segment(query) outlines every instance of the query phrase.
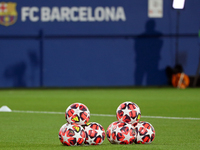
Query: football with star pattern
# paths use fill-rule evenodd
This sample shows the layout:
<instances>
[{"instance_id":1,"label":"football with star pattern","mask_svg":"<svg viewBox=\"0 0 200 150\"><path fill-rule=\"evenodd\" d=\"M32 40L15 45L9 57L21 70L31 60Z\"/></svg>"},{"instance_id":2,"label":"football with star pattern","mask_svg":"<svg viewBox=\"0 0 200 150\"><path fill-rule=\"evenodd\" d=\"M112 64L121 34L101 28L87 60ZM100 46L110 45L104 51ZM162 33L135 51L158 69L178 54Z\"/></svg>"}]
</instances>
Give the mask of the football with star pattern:
<instances>
[{"instance_id":1,"label":"football with star pattern","mask_svg":"<svg viewBox=\"0 0 200 150\"><path fill-rule=\"evenodd\" d=\"M136 130L136 139L135 143L138 144L145 144L150 143L154 140L155 136L155 130L153 126L148 122L141 121L136 124L134 124L134 126Z\"/></svg>"},{"instance_id":2,"label":"football with star pattern","mask_svg":"<svg viewBox=\"0 0 200 150\"><path fill-rule=\"evenodd\" d=\"M71 146L80 145L84 143L86 135L84 130L82 126L75 123L67 123L65 124L60 128L58 136L59 136L59 139L62 144L67 146Z\"/></svg>"},{"instance_id":3,"label":"football with star pattern","mask_svg":"<svg viewBox=\"0 0 200 150\"><path fill-rule=\"evenodd\" d=\"M105 131L103 127L103 126L98 123L94 122L89 122L91 123L87 123L84 127L86 135L85 144L88 145L98 145L102 144L105 138Z\"/></svg>"},{"instance_id":4,"label":"football with star pattern","mask_svg":"<svg viewBox=\"0 0 200 150\"><path fill-rule=\"evenodd\" d=\"M131 143L135 142L136 138L136 131L134 127L133 128L132 124L127 123L123 122L118 123L115 127L114 125L114 127L111 134L112 136L113 143L122 144L133 144Z\"/></svg>"},{"instance_id":5,"label":"football with star pattern","mask_svg":"<svg viewBox=\"0 0 200 150\"><path fill-rule=\"evenodd\" d=\"M108 141L112 144L114 144L115 143L112 137L112 133L113 129L115 129L118 123L121 123L118 121L114 121L116 122L112 122L108 127L106 133Z\"/></svg>"},{"instance_id":6,"label":"football with star pattern","mask_svg":"<svg viewBox=\"0 0 200 150\"><path fill-rule=\"evenodd\" d=\"M81 103L74 103L72 104L67 108L65 113L65 117L68 123L76 123L80 125L85 125L88 121L89 123L90 116L90 112L86 105L85 105Z\"/></svg>"},{"instance_id":7,"label":"football with star pattern","mask_svg":"<svg viewBox=\"0 0 200 150\"><path fill-rule=\"evenodd\" d=\"M124 122L132 124L136 123L140 120L141 114L141 113L140 109L138 105L132 102L123 102L123 103L119 105L116 111L116 116L119 122Z\"/></svg>"}]
</instances>

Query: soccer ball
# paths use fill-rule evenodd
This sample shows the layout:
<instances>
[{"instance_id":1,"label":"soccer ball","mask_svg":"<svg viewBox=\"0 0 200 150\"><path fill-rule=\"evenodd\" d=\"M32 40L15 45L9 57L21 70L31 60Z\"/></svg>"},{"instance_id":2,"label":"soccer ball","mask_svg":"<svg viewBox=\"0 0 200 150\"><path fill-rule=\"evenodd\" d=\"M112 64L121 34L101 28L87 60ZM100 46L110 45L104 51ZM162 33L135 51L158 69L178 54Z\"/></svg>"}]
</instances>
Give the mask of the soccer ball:
<instances>
[{"instance_id":1,"label":"soccer ball","mask_svg":"<svg viewBox=\"0 0 200 150\"><path fill-rule=\"evenodd\" d=\"M139 109L138 105L132 102L125 102L121 104L120 104L116 111L116 116L119 122L124 122L132 124L136 123L140 120L141 114L140 107Z\"/></svg>"},{"instance_id":2,"label":"soccer ball","mask_svg":"<svg viewBox=\"0 0 200 150\"><path fill-rule=\"evenodd\" d=\"M80 103L74 103L72 104L67 108L65 113L65 117L68 123L76 123L80 125L84 125L85 124L89 121L90 117L90 112L88 108L84 104Z\"/></svg>"},{"instance_id":3,"label":"soccer ball","mask_svg":"<svg viewBox=\"0 0 200 150\"><path fill-rule=\"evenodd\" d=\"M134 125L136 129L136 139L135 143L138 144L142 143L143 144L150 143L154 140L155 136L155 132L154 128L151 124L147 122L141 121Z\"/></svg>"},{"instance_id":4,"label":"soccer ball","mask_svg":"<svg viewBox=\"0 0 200 150\"><path fill-rule=\"evenodd\" d=\"M112 144L114 144L115 143L112 137L112 133L113 129L115 129L117 124L121 122L117 121L114 121L116 122L112 122L108 127L106 133L108 141Z\"/></svg>"},{"instance_id":5,"label":"soccer ball","mask_svg":"<svg viewBox=\"0 0 200 150\"><path fill-rule=\"evenodd\" d=\"M84 126L86 135L85 144L90 145L98 145L102 144L105 138L105 131L103 127L98 123L94 122L91 122Z\"/></svg>"},{"instance_id":6,"label":"soccer ball","mask_svg":"<svg viewBox=\"0 0 200 150\"><path fill-rule=\"evenodd\" d=\"M65 124L60 128L59 132L58 136L59 135L60 142L64 145L71 146L80 145L84 143L86 135L84 130L82 126L75 123L67 123Z\"/></svg>"},{"instance_id":7,"label":"soccer ball","mask_svg":"<svg viewBox=\"0 0 200 150\"><path fill-rule=\"evenodd\" d=\"M118 123L115 127L114 127L112 131L112 135L113 143L122 144L133 144L131 143L135 142L136 138L136 133L135 129L131 124L123 122Z\"/></svg>"}]
</instances>

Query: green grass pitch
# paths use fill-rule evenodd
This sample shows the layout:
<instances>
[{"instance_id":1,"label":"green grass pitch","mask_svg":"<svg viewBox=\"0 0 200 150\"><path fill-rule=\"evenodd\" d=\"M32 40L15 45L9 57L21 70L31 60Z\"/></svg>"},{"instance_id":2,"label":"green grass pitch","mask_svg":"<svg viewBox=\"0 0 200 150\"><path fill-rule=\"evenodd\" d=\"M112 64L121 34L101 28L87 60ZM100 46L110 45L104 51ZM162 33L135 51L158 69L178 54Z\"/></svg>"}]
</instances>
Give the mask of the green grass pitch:
<instances>
[{"instance_id":1,"label":"green grass pitch","mask_svg":"<svg viewBox=\"0 0 200 150\"><path fill-rule=\"evenodd\" d=\"M0 107L6 105L13 110L36 111L63 112L63 114L55 114L11 112L0 112L0 150L62 150L68 149L86 150L84 149L99 150L105 149L108 150L120 150L124 149L139 150L195 150L200 149L200 88L188 88L183 90L172 88L131 88L129 89L48 89L40 89L0 90ZM155 140L150 144L140 144L122 145L110 144L106 137L102 145L92 146L80 146L68 147L61 144L58 138L58 132L61 126L66 123L64 112L69 105L75 102L79 102L85 104L89 109L91 114L109 114L114 115L119 104L126 101L131 101L136 103L140 107L142 115L141 120L149 122L154 126L156 133ZM97 116L91 115L90 122L99 122L104 128L106 130L109 124L117 120L116 117L108 116ZM181 118L150 118L148 116L177 117Z\"/></svg>"}]
</instances>

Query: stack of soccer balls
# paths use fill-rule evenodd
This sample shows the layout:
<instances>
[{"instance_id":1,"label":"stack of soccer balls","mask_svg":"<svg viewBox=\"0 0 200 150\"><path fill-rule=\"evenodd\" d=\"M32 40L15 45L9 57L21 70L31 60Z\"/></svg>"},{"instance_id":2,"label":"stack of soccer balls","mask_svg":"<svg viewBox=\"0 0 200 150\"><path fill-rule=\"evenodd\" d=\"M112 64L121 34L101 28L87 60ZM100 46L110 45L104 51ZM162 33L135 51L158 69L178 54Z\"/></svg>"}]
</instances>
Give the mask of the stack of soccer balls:
<instances>
[{"instance_id":1,"label":"stack of soccer balls","mask_svg":"<svg viewBox=\"0 0 200 150\"><path fill-rule=\"evenodd\" d=\"M137 104L136 104L132 102L125 102L121 104L120 104L116 111L116 116L118 120L114 122L109 125L106 132L108 141L112 144L130 144L134 143L138 144L141 143L143 144L150 143L154 140L155 136L155 132L154 128L150 123L142 121L139 122L139 121L141 117L141 113L140 109Z\"/></svg>"},{"instance_id":2,"label":"stack of soccer balls","mask_svg":"<svg viewBox=\"0 0 200 150\"><path fill-rule=\"evenodd\" d=\"M59 131L59 137L60 141L63 145L72 146L80 145L84 144L91 145L97 145L102 144L105 138L105 131L104 129L99 123L93 122L88 123L90 118L90 112L86 105L85 105L81 103L73 103L66 109L65 116L67 123L62 126Z\"/></svg>"}]
</instances>

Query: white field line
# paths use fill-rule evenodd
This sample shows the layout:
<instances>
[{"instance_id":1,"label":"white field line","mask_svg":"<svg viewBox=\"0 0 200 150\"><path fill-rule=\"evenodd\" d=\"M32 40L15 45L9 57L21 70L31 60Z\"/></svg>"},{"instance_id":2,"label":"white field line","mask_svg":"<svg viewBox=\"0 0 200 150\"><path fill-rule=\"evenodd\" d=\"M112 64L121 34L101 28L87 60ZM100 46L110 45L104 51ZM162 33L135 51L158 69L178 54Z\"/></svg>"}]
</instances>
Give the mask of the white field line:
<instances>
[{"instance_id":1,"label":"white field line","mask_svg":"<svg viewBox=\"0 0 200 150\"><path fill-rule=\"evenodd\" d=\"M183 117L172 117L156 116L141 116L141 118L147 118L162 119L167 119L182 120L200 120L200 118ZM47 114L63 114L64 116L64 112L57 112L41 111L30 111L16 110L12 110L12 112L17 113L32 113ZM110 117L116 117L116 115L106 114L91 114L91 116L95 116Z\"/></svg>"}]
</instances>

